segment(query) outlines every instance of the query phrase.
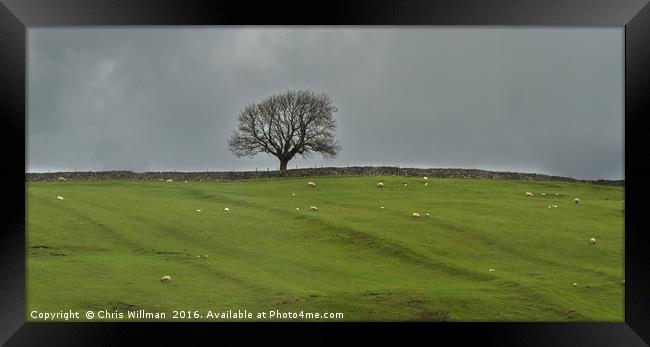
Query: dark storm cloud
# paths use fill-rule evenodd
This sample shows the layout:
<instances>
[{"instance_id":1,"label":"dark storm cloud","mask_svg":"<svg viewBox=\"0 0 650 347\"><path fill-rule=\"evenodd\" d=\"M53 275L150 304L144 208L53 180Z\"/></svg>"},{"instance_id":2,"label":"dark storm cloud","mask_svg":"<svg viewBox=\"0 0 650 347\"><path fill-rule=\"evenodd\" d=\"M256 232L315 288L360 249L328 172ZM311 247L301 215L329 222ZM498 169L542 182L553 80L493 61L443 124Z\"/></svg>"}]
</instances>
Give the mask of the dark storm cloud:
<instances>
[{"instance_id":1,"label":"dark storm cloud","mask_svg":"<svg viewBox=\"0 0 650 347\"><path fill-rule=\"evenodd\" d=\"M538 172L584 178L623 178L623 28L250 28L222 27L218 28L31 28L28 33L28 171L64 170L229 170L277 168L276 159L264 155L239 159L228 152L226 140L236 126L236 115L245 105L286 89L308 88L329 93L339 110L336 114L343 153L331 162L318 157L290 162L289 167L303 166L390 165L429 167L461 167Z\"/></svg>"}]
</instances>

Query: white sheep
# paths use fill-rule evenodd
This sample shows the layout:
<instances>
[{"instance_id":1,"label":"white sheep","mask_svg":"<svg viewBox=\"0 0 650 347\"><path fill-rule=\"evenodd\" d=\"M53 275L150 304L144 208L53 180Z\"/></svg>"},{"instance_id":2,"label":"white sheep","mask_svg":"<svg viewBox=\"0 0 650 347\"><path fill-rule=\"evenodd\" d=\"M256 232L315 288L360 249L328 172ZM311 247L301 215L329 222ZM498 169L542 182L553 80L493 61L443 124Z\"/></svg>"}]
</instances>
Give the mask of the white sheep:
<instances>
[{"instance_id":1,"label":"white sheep","mask_svg":"<svg viewBox=\"0 0 650 347\"><path fill-rule=\"evenodd\" d=\"M171 275L165 275L161 277L161 280L162 282L167 281L171 281Z\"/></svg>"},{"instance_id":2,"label":"white sheep","mask_svg":"<svg viewBox=\"0 0 650 347\"><path fill-rule=\"evenodd\" d=\"M201 212L202 210L201 209L197 209L196 212Z\"/></svg>"},{"instance_id":3,"label":"white sheep","mask_svg":"<svg viewBox=\"0 0 650 347\"><path fill-rule=\"evenodd\" d=\"M58 177L58 180L61 181L66 181L67 179L63 177Z\"/></svg>"},{"instance_id":4,"label":"white sheep","mask_svg":"<svg viewBox=\"0 0 650 347\"><path fill-rule=\"evenodd\" d=\"M428 182L427 182L423 185L428 186Z\"/></svg>"},{"instance_id":5,"label":"white sheep","mask_svg":"<svg viewBox=\"0 0 650 347\"><path fill-rule=\"evenodd\" d=\"M535 195L531 192L526 192L525 195L529 197L533 197Z\"/></svg>"},{"instance_id":6,"label":"white sheep","mask_svg":"<svg viewBox=\"0 0 650 347\"><path fill-rule=\"evenodd\" d=\"M425 213L425 216L428 217L431 215L429 213Z\"/></svg>"},{"instance_id":7,"label":"white sheep","mask_svg":"<svg viewBox=\"0 0 650 347\"><path fill-rule=\"evenodd\" d=\"M64 198L61 196L57 196L58 201L59 200L63 200Z\"/></svg>"},{"instance_id":8,"label":"white sheep","mask_svg":"<svg viewBox=\"0 0 650 347\"><path fill-rule=\"evenodd\" d=\"M596 239L592 237L591 239L590 237L590 243L595 244L596 243Z\"/></svg>"},{"instance_id":9,"label":"white sheep","mask_svg":"<svg viewBox=\"0 0 650 347\"><path fill-rule=\"evenodd\" d=\"M379 182L376 184L378 188L382 188L384 185L384 183L383 182Z\"/></svg>"},{"instance_id":10,"label":"white sheep","mask_svg":"<svg viewBox=\"0 0 650 347\"><path fill-rule=\"evenodd\" d=\"M297 194L293 193L290 195L294 196Z\"/></svg>"},{"instance_id":11,"label":"white sheep","mask_svg":"<svg viewBox=\"0 0 650 347\"><path fill-rule=\"evenodd\" d=\"M313 211L317 211L319 210L318 207L314 206L310 206L310 210Z\"/></svg>"},{"instance_id":12,"label":"white sheep","mask_svg":"<svg viewBox=\"0 0 650 347\"><path fill-rule=\"evenodd\" d=\"M297 206L296 211L300 211L300 207L299 209Z\"/></svg>"},{"instance_id":13,"label":"white sheep","mask_svg":"<svg viewBox=\"0 0 650 347\"><path fill-rule=\"evenodd\" d=\"M580 199L576 197L574 200L575 205L576 204L579 204L580 203Z\"/></svg>"},{"instance_id":14,"label":"white sheep","mask_svg":"<svg viewBox=\"0 0 650 347\"><path fill-rule=\"evenodd\" d=\"M493 272L496 270L494 268L490 268L489 271L489 272Z\"/></svg>"},{"instance_id":15,"label":"white sheep","mask_svg":"<svg viewBox=\"0 0 650 347\"><path fill-rule=\"evenodd\" d=\"M415 212L413 212L412 215L412 217L416 218L420 218L421 216L419 213Z\"/></svg>"},{"instance_id":16,"label":"white sheep","mask_svg":"<svg viewBox=\"0 0 650 347\"><path fill-rule=\"evenodd\" d=\"M546 194L544 193L541 194L542 197L546 197Z\"/></svg>"},{"instance_id":17,"label":"white sheep","mask_svg":"<svg viewBox=\"0 0 650 347\"><path fill-rule=\"evenodd\" d=\"M309 183L308 181L308 186L312 187L316 187L316 184L315 183L310 181Z\"/></svg>"},{"instance_id":18,"label":"white sheep","mask_svg":"<svg viewBox=\"0 0 650 347\"><path fill-rule=\"evenodd\" d=\"M380 206L380 209L384 209L384 206Z\"/></svg>"},{"instance_id":19,"label":"white sheep","mask_svg":"<svg viewBox=\"0 0 650 347\"><path fill-rule=\"evenodd\" d=\"M574 287L577 287L578 285L575 281L573 284Z\"/></svg>"},{"instance_id":20,"label":"white sheep","mask_svg":"<svg viewBox=\"0 0 650 347\"><path fill-rule=\"evenodd\" d=\"M557 208L558 206L557 205L553 205L553 208Z\"/></svg>"},{"instance_id":21,"label":"white sheep","mask_svg":"<svg viewBox=\"0 0 650 347\"><path fill-rule=\"evenodd\" d=\"M188 183L187 179L186 181L185 179L184 183Z\"/></svg>"},{"instance_id":22,"label":"white sheep","mask_svg":"<svg viewBox=\"0 0 650 347\"><path fill-rule=\"evenodd\" d=\"M555 197L559 197L559 194L557 193L555 193Z\"/></svg>"},{"instance_id":23,"label":"white sheep","mask_svg":"<svg viewBox=\"0 0 650 347\"><path fill-rule=\"evenodd\" d=\"M225 207L224 210L225 211L227 212L231 210L227 207Z\"/></svg>"},{"instance_id":24,"label":"white sheep","mask_svg":"<svg viewBox=\"0 0 650 347\"><path fill-rule=\"evenodd\" d=\"M407 185L407 183L402 184L406 187Z\"/></svg>"},{"instance_id":25,"label":"white sheep","mask_svg":"<svg viewBox=\"0 0 650 347\"><path fill-rule=\"evenodd\" d=\"M167 179L166 182L173 182L173 179Z\"/></svg>"},{"instance_id":26,"label":"white sheep","mask_svg":"<svg viewBox=\"0 0 650 347\"><path fill-rule=\"evenodd\" d=\"M424 180L428 180L428 177L426 176L423 177Z\"/></svg>"}]
</instances>

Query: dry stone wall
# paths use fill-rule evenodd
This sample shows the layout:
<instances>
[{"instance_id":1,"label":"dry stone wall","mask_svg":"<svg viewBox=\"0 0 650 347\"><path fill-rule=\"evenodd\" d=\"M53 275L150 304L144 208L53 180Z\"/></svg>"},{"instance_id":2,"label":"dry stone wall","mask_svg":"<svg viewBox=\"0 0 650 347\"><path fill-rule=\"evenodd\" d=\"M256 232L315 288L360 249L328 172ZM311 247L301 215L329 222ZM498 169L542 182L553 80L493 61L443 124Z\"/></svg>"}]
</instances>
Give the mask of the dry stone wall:
<instances>
[{"instance_id":1,"label":"dry stone wall","mask_svg":"<svg viewBox=\"0 0 650 347\"><path fill-rule=\"evenodd\" d=\"M581 180L565 177L544 175L532 173L500 172L472 169L434 168L427 169L419 168L404 168L385 166L367 167L331 167L290 169L284 174L277 170L239 171L178 172L174 171L158 172L144 172L140 173L129 171L86 171L39 173L26 173L26 181L55 181L61 178L68 180L162 180L171 179L177 181L203 181L226 180L258 179L285 177L338 176L425 176L433 178L469 178L492 179L508 179L525 180L587 182L610 185L625 185L623 180L614 181L610 180Z\"/></svg>"}]
</instances>

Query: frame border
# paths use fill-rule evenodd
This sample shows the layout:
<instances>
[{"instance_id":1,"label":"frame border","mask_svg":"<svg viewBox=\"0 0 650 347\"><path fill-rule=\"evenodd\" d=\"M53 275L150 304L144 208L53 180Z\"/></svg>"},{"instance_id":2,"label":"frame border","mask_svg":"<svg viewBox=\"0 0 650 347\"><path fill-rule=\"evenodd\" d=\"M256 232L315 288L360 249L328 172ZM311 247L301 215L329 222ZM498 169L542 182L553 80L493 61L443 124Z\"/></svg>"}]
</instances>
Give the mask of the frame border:
<instances>
[{"instance_id":1,"label":"frame border","mask_svg":"<svg viewBox=\"0 0 650 347\"><path fill-rule=\"evenodd\" d=\"M242 342L254 338L264 338L273 343L288 343L282 334L291 334L296 342L309 333L311 339L303 342L337 341L332 332L363 335L363 340L400 341L416 337L430 341L479 341L483 344L514 345L611 345L644 346L650 342L650 257L646 253L650 246L645 215L650 188L650 169L644 168L648 150L647 136L650 93L650 7L647 0L493 0L489 2L478 0L414 0L399 3L388 0L353 0L333 2L307 3L295 1L260 2L252 12L250 3L231 1L144 0L140 1L111 0L0 0L0 129L4 130L0 145L6 149L0 171L0 179L10 183L3 194L11 199L2 211L3 228L0 237L0 322L0 343L7 341L7 345L112 344L139 334L154 343L188 343L181 335L199 336L218 343L225 337L237 337ZM326 323L184 323L25 323L25 219L26 99L26 28L42 26L86 26L90 25L384 25L621 26L625 26L625 227L625 323Z\"/></svg>"}]
</instances>

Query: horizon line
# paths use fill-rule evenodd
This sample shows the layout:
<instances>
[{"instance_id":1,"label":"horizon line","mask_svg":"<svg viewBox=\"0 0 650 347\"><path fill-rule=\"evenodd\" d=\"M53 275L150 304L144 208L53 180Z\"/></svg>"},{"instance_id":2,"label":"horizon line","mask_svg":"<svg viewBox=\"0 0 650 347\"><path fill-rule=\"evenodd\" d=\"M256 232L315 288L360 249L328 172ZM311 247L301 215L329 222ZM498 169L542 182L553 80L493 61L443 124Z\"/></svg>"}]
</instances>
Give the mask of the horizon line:
<instances>
[{"instance_id":1,"label":"horizon line","mask_svg":"<svg viewBox=\"0 0 650 347\"><path fill-rule=\"evenodd\" d=\"M558 178L569 179L579 181L607 181L616 182L625 181L624 177L619 179L603 178L598 178L590 179L556 175L537 172L515 171L503 171L475 168L449 167L408 167L384 165L363 165L359 166L317 166L309 167L287 168L287 171L304 170L360 168L392 168L408 170L460 170L479 171L493 173L535 175ZM68 173L99 172L131 172L136 174L159 173L211 173L250 172L271 171L275 172L280 170L267 168L265 169L230 170L205 170L193 171L171 170L159 170L137 171L130 169L90 170L56 171L48 170L47 172L43 171L25 171L25 174L63 174Z\"/></svg>"}]
</instances>

